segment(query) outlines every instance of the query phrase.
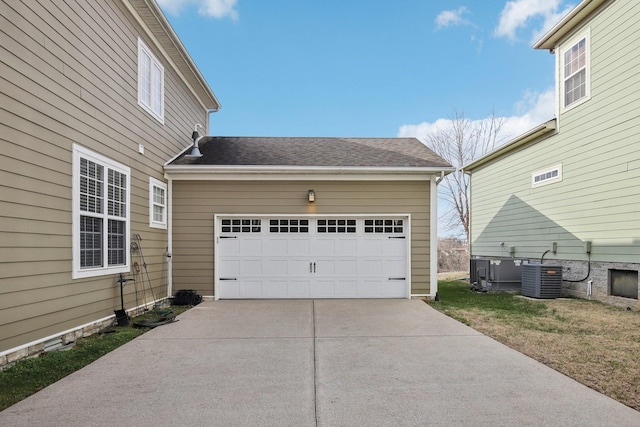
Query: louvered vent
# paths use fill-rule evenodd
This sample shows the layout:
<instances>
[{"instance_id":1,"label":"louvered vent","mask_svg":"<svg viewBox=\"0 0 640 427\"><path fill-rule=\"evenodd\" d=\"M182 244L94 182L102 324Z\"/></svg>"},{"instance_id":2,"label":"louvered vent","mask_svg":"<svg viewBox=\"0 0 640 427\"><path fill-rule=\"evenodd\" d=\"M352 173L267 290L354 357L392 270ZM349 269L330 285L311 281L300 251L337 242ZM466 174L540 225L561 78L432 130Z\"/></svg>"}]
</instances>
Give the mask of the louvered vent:
<instances>
[{"instance_id":1,"label":"louvered vent","mask_svg":"<svg viewBox=\"0 0 640 427\"><path fill-rule=\"evenodd\" d=\"M535 298L543 298L548 299L557 298L562 296L562 270L561 266L544 264L522 264L522 295Z\"/></svg>"}]
</instances>

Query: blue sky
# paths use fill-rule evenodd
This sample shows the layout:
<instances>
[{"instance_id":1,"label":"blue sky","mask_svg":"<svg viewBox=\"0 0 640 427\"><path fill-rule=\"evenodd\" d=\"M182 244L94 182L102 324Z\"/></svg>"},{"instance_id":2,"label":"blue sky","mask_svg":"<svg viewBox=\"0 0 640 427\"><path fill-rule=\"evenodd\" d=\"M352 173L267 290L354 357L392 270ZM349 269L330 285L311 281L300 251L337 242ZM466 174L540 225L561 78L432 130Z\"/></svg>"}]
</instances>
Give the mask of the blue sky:
<instances>
[{"instance_id":1,"label":"blue sky","mask_svg":"<svg viewBox=\"0 0 640 427\"><path fill-rule=\"evenodd\" d=\"M502 137L518 135L553 117L554 56L545 51L531 49L531 45L578 1L554 0L438 0L158 0L171 24L222 104L222 109L211 117L211 135L262 136L334 136L371 137L422 136L440 126L456 111L475 121L493 113L508 120Z\"/></svg>"}]
</instances>

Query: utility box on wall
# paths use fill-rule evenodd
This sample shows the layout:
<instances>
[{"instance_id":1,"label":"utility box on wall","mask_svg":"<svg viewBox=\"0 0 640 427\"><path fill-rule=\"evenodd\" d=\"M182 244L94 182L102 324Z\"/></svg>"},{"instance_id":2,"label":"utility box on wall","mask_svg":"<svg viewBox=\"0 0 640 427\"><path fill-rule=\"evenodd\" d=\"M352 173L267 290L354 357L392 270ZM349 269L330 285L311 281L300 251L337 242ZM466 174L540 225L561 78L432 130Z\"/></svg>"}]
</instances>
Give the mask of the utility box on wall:
<instances>
[{"instance_id":1,"label":"utility box on wall","mask_svg":"<svg viewBox=\"0 0 640 427\"><path fill-rule=\"evenodd\" d=\"M544 264L522 264L522 295L534 298L541 298L550 299L557 298L562 296L562 267L558 265Z\"/></svg>"}]
</instances>

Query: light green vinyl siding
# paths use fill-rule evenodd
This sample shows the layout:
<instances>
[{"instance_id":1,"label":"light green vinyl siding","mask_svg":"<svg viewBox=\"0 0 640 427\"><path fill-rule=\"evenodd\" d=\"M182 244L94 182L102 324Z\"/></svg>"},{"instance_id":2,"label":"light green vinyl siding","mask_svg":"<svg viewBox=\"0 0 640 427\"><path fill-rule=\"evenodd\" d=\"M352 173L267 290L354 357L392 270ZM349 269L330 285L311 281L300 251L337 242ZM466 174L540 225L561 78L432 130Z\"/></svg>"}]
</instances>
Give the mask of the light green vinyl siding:
<instances>
[{"instance_id":1,"label":"light green vinyl siding","mask_svg":"<svg viewBox=\"0 0 640 427\"><path fill-rule=\"evenodd\" d=\"M574 34L590 27L591 69L591 99L560 114L558 134L511 153L472 172L472 202L471 228L472 255L508 256L508 248L514 246L516 257L539 258L554 242L558 242L558 253L548 257L562 259L586 259L583 241L593 241L592 261L637 262L640 251L640 34L637 29L640 18L640 2L615 1ZM563 167L562 182L531 188L531 173L559 164Z\"/></svg>"},{"instance_id":2,"label":"light green vinyl siding","mask_svg":"<svg viewBox=\"0 0 640 427\"><path fill-rule=\"evenodd\" d=\"M194 123L207 123L206 111L171 67L165 64L165 126L161 124L137 105L137 40L140 35L160 60L165 59L119 0L99 1L70 0L60 1L0 0L0 180L0 352L110 316L120 306L119 289L114 275L72 281L72 145L76 143L131 168L131 233L141 234L149 276L156 298L166 296L165 259L167 231L149 228L149 176L164 181L162 164L189 144ZM138 300L131 282L125 287L125 308L131 308L144 301L143 271L137 275ZM151 301L150 285L146 285L146 300ZM138 153L138 144L144 144L145 154ZM138 253L134 252L132 261L139 261Z\"/></svg>"}]
</instances>

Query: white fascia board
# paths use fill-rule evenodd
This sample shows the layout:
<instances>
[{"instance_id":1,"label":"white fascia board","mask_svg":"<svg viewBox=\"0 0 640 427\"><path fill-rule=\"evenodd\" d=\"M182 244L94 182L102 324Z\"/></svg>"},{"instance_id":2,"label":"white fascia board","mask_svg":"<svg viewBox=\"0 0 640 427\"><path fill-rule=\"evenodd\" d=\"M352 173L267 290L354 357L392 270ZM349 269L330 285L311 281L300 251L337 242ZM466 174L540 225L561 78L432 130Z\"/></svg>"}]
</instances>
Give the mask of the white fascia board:
<instances>
[{"instance_id":1,"label":"white fascia board","mask_svg":"<svg viewBox=\"0 0 640 427\"><path fill-rule=\"evenodd\" d=\"M533 46L534 49L545 49L554 50L559 43L563 39L569 34L585 19L601 6L608 2L612 2L612 0L584 0L568 13L553 27L536 42Z\"/></svg>"},{"instance_id":2,"label":"white fascia board","mask_svg":"<svg viewBox=\"0 0 640 427\"><path fill-rule=\"evenodd\" d=\"M556 131L557 127L557 120L554 118L521 135L468 164L463 166L461 169L463 172L468 173L487 163L503 156L526 144L547 136L549 134Z\"/></svg>"},{"instance_id":3,"label":"white fascia board","mask_svg":"<svg viewBox=\"0 0 640 427\"><path fill-rule=\"evenodd\" d=\"M451 172L455 168L385 168L351 167L347 168L321 167L244 166L202 166L166 165L165 170L165 176L170 177L175 180L254 180L258 179L279 180L294 180L303 178L310 180L379 180L383 179L392 180L423 180L427 181L438 178L441 172Z\"/></svg>"}]
</instances>

